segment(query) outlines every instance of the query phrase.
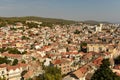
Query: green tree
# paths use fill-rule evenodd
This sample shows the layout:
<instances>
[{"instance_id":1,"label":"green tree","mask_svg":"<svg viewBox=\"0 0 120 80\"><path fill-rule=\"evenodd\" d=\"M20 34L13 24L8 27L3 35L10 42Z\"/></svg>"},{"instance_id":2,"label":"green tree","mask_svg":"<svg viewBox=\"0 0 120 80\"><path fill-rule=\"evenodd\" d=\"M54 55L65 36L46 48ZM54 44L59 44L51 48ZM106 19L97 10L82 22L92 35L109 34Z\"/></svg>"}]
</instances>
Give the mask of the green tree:
<instances>
[{"instance_id":1,"label":"green tree","mask_svg":"<svg viewBox=\"0 0 120 80\"><path fill-rule=\"evenodd\" d=\"M18 60L16 59L15 58L12 64L13 66L18 64Z\"/></svg>"},{"instance_id":2,"label":"green tree","mask_svg":"<svg viewBox=\"0 0 120 80\"><path fill-rule=\"evenodd\" d=\"M0 48L0 52L2 53L6 51L5 48Z\"/></svg>"},{"instance_id":3,"label":"green tree","mask_svg":"<svg viewBox=\"0 0 120 80\"><path fill-rule=\"evenodd\" d=\"M26 54L28 52L26 51L25 51L20 54Z\"/></svg>"},{"instance_id":4,"label":"green tree","mask_svg":"<svg viewBox=\"0 0 120 80\"><path fill-rule=\"evenodd\" d=\"M34 57L32 57L33 62L35 60L37 59Z\"/></svg>"},{"instance_id":5,"label":"green tree","mask_svg":"<svg viewBox=\"0 0 120 80\"><path fill-rule=\"evenodd\" d=\"M87 43L86 42L82 42L80 45L80 49L78 51L80 52L81 51L85 53L87 52Z\"/></svg>"},{"instance_id":6,"label":"green tree","mask_svg":"<svg viewBox=\"0 0 120 80\"><path fill-rule=\"evenodd\" d=\"M0 27L5 27L6 26L6 22L1 22L0 25Z\"/></svg>"},{"instance_id":7,"label":"green tree","mask_svg":"<svg viewBox=\"0 0 120 80\"><path fill-rule=\"evenodd\" d=\"M30 28L38 28L38 24L34 23L27 23L27 26Z\"/></svg>"},{"instance_id":8,"label":"green tree","mask_svg":"<svg viewBox=\"0 0 120 80\"><path fill-rule=\"evenodd\" d=\"M27 70L23 70L25 71L22 71L21 76L23 77L27 72Z\"/></svg>"},{"instance_id":9,"label":"green tree","mask_svg":"<svg viewBox=\"0 0 120 80\"><path fill-rule=\"evenodd\" d=\"M81 48L83 46L87 46L87 43L86 42L82 42L81 44Z\"/></svg>"},{"instance_id":10,"label":"green tree","mask_svg":"<svg viewBox=\"0 0 120 80\"><path fill-rule=\"evenodd\" d=\"M5 64L9 64L11 61L10 59L9 61L7 57L2 58L4 57L0 57L0 64L7 63Z\"/></svg>"},{"instance_id":11,"label":"green tree","mask_svg":"<svg viewBox=\"0 0 120 80\"><path fill-rule=\"evenodd\" d=\"M104 59L102 62L101 67L100 65L99 69L96 70L91 79L92 80L120 80L120 77L119 77L114 73L112 71L109 66L110 66L110 64L109 59Z\"/></svg>"},{"instance_id":12,"label":"green tree","mask_svg":"<svg viewBox=\"0 0 120 80\"><path fill-rule=\"evenodd\" d=\"M21 39L24 40L28 40L29 38L30 37L22 36Z\"/></svg>"},{"instance_id":13,"label":"green tree","mask_svg":"<svg viewBox=\"0 0 120 80\"><path fill-rule=\"evenodd\" d=\"M81 32L79 30L75 30L74 34L79 34Z\"/></svg>"},{"instance_id":14,"label":"green tree","mask_svg":"<svg viewBox=\"0 0 120 80\"><path fill-rule=\"evenodd\" d=\"M21 54L21 52L16 48L7 48L7 51L12 54Z\"/></svg>"},{"instance_id":15,"label":"green tree","mask_svg":"<svg viewBox=\"0 0 120 80\"><path fill-rule=\"evenodd\" d=\"M41 76L39 76L40 79L38 80L61 80L62 79L61 70L56 67L48 66L50 67L45 67L45 73Z\"/></svg>"}]
</instances>

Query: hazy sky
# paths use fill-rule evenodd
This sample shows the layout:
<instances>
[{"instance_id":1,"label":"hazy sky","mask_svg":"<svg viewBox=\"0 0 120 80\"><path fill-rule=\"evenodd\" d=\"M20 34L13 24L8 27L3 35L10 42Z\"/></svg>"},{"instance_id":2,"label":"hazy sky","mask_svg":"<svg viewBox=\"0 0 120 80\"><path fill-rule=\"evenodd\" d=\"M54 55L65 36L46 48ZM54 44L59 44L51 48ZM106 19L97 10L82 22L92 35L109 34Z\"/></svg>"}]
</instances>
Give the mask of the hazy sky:
<instances>
[{"instance_id":1,"label":"hazy sky","mask_svg":"<svg viewBox=\"0 0 120 80\"><path fill-rule=\"evenodd\" d=\"M36 16L58 18L68 19L77 20L92 20L105 21L120 22L120 0L0 0L0 16Z\"/></svg>"}]
</instances>

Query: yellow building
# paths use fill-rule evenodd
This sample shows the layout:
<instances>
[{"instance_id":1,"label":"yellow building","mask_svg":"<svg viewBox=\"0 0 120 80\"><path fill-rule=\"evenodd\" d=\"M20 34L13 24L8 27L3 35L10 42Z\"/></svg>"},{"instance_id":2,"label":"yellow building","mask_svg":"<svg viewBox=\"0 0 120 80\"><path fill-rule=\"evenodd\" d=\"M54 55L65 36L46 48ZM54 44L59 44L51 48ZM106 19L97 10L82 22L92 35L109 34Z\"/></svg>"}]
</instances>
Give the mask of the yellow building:
<instances>
[{"instance_id":1,"label":"yellow building","mask_svg":"<svg viewBox=\"0 0 120 80\"><path fill-rule=\"evenodd\" d=\"M88 52L92 51L100 53L98 52L105 52L114 53L114 52L116 48L116 46L111 44L103 43L88 43L87 46L87 50Z\"/></svg>"}]
</instances>

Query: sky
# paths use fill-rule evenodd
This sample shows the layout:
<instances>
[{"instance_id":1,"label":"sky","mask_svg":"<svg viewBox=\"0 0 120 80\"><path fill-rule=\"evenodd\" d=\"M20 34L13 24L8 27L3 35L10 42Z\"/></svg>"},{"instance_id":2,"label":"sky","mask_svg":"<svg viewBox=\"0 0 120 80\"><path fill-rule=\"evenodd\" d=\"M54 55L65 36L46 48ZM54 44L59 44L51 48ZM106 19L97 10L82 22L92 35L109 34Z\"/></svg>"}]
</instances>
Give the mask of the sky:
<instances>
[{"instance_id":1,"label":"sky","mask_svg":"<svg viewBox=\"0 0 120 80\"><path fill-rule=\"evenodd\" d=\"M35 16L51 18L56 18L67 19L80 21L89 20L105 21L116 22L120 22L120 0L0 0L0 16L6 17L21 16Z\"/></svg>"}]
</instances>

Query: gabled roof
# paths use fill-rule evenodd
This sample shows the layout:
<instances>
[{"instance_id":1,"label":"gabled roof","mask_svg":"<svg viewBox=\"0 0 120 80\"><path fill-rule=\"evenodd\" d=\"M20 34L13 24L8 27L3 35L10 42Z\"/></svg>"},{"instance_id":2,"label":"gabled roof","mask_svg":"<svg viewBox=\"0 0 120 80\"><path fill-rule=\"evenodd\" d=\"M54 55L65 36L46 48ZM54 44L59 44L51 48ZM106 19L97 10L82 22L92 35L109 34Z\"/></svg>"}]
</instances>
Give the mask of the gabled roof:
<instances>
[{"instance_id":1,"label":"gabled roof","mask_svg":"<svg viewBox=\"0 0 120 80\"><path fill-rule=\"evenodd\" d=\"M8 53L4 53L1 55L8 57L17 58L21 58L22 56L23 55L17 54L12 54Z\"/></svg>"},{"instance_id":2,"label":"gabled roof","mask_svg":"<svg viewBox=\"0 0 120 80\"><path fill-rule=\"evenodd\" d=\"M58 59L51 62L55 65L57 64L68 63L71 61L67 59Z\"/></svg>"},{"instance_id":3,"label":"gabled roof","mask_svg":"<svg viewBox=\"0 0 120 80\"><path fill-rule=\"evenodd\" d=\"M73 73L77 78L81 78L85 76L86 72L88 71L88 67L86 65L80 68L74 72Z\"/></svg>"},{"instance_id":4,"label":"gabled roof","mask_svg":"<svg viewBox=\"0 0 120 80\"><path fill-rule=\"evenodd\" d=\"M102 63L103 57L101 56L99 57L94 60L93 59L93 64L96 66L100 66Z\"/></svg>"},{"instance_id":5,"label":"gabled roof","mask_svg":"<svg viewBox=\"0 0 120 80\"><path fill-rule=\"evenodd\" d=\"M27 79L27 78L31 78L31 76L35 73L31 70L29 70L23 77Z\"/></svg>"}]
</instances>

